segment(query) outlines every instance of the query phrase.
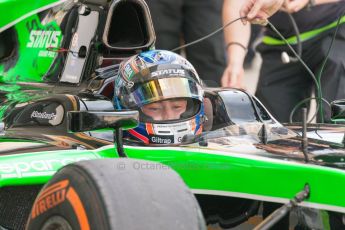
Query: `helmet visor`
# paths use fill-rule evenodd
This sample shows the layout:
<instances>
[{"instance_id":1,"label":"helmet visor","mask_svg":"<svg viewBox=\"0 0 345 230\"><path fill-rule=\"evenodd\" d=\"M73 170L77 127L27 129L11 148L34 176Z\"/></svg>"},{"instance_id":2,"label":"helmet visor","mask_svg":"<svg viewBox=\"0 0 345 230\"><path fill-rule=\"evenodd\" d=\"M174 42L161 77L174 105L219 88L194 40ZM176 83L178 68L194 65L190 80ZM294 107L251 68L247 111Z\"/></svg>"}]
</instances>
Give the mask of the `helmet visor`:
<instances>
[{"instance_id":1,"label":"helmet visor","mask_svg":"<svg viewBox=\"0 0 345 230\"><path fill-rule=\"evenodd\" d=\"M122 100L127 108L135 108L140 107L147 104L155 102L175 98L190 98L197 99L202 101L203 95L203 91L200 85L193 81L186 78L176 77L169 78L155 79L142 84L134 88L126 88L120 96Z\"/></svg>"}]
</instances>

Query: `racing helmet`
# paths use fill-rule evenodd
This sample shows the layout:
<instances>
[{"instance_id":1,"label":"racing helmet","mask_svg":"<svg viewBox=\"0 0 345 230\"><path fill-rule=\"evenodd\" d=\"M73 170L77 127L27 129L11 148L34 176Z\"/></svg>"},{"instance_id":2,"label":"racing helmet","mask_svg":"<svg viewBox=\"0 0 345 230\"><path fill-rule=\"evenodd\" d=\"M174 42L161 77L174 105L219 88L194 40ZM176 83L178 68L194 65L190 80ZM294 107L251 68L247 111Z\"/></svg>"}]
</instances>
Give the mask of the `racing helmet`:
<instances>
[{"instance_id":1,"label":"racing helmet","mask_svg":"<svg viewBox=\"0 0 345 230\"><path fill-rule=\"evenodd\" d=\"M202 83L197 73L191 63L179 55L169 51L159 50L152 50L143 52L128 59L120 64L118 74L115 81L115 86L114 105L116 110L120 110L135 109L139 111L139 126L133 129L124 132L124 139L148 145L177 145L181 143L183 137L188 134L196 135L201 133L203 124L205 120L204 112ZM168 110L174 115L166 115Z\"/></svg>"}]
</instances>

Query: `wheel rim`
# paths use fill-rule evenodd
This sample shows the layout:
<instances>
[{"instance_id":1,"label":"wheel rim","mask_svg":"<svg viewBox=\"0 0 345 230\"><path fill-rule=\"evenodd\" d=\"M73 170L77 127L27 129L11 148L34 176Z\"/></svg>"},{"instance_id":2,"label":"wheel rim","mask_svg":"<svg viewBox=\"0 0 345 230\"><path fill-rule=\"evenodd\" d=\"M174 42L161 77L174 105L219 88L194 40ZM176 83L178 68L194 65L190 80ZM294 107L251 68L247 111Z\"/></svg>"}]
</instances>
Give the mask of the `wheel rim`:
<instances>
[{"instance_id":1,"label":"wheel rim","mask_svg":"<svg viewBox=\"0 0 345 230\"><path fill-rule=\"evenodd\" d=\"M67 220L60 216L52 216L54 217L50 217L43 225L42 230L72 230L72 228L70 224L69 224Z\"/></svg>"}]
</instances>

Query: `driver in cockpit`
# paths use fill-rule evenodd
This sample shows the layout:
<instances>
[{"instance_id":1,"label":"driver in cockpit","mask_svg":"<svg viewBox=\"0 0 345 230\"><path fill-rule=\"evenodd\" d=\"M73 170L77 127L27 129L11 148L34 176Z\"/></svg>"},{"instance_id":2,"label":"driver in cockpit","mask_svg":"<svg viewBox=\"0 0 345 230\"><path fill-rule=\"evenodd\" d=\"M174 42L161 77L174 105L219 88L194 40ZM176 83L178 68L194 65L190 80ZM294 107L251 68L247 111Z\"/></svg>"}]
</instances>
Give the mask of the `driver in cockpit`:
<instances>
[{"instance_id":1,"label":"driver in cockpit","mask_svg":"<svg viewBox=\"0 0 345 230\"><path fill-rule=\"evenodd\" d=\"M147 145L151 144L156 145L175 145L181 143L183 136L190 134L195 135L200 134L203 129L204 120L205 122L202 83L196 71L189 61L177 54L169 51L157 50L153 50L140 53L121 63L119 69L119 73L115 81L115 92L114 103L117 110L135 109L139 111L140 115L140 123L138 127L124 132L124 137L128 140Z\"/></svg>"}]
</instances>

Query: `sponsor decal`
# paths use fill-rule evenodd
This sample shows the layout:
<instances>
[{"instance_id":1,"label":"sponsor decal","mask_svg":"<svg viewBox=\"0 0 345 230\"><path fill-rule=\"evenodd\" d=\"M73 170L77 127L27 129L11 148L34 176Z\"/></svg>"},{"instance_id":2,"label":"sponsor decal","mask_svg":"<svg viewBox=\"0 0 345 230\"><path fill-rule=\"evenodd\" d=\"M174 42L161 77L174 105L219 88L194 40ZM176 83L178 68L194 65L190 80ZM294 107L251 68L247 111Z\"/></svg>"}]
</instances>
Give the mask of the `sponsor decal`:
<instances>
[{"instance_id":1,"label":"sponsor decal","mask_svg":"<svg viewBox=\"0 0 345 230\"><path fill-rule=\"evenodd\" d=\"M89 230L90 228L89 222L87 216L84 206L78 194L75 189L71 186L69 186L69 180L66 179L55 183L46 188L40 193L33 206L31 213L31 220L43 214L49 210L57 206L62 203L66 200L70 203L73 210L76 215L80 228L84 230Z\"/></svg>"},{"instance_id":2,"label":"sponsor decal","mask_svg":"<svg viewBox=\"0 0 345 230\"><path fill-rule=\"evenodd\" d=\"M43 57L47 57L54 58L56 54L57 53L52 51L46 50L40 50L38 54L38 56Z\"/></svg>"},{"instance_id":3,"label":"sponsor decal","mask_svg":"<svg viewBox=\"0 0 345 230\"><path fill-rule=\"evenodd\" d=\"M59 44L59 40L61 36L61 31L43 30L31 30L28 43L26 45L27 49L28 48L45 49L39 51L38 56L43 57L55 57L56 53L52 51L46 50L48 48L57 48Z\"/></svg>"},{"instance_id":4,"label":"sponsor decal","mask_svg":"<svg viewBox=\"0 0 345 230\"><path fill-rule=\"evenodd\" d=\"M186 76L185 70L183 69L166 69L164 70L158 70L151 73L152 78L153 77L164 76Z\"/></svg>"},{"instance_id":5,"label":"sponsor decal","mask_svg":"<svg viewBox=\"0 0 345 230\"><path fill-rule=\"evenodd\" d=\"M133 71L131 68L130 64L126 64L125 69L124 67L122 71L121 71L122 79L121 77L122 83L126 86L124 87L131 88L134 86L134 82L130 81L130 78L135 74L130 72L134 72ZM121 69L121 65L120 68Z\"/></svg>"},{"instance_id":6,"label":"sponsor decal","mask_svg":"<svg viewBox=\"0 0 345 230\"><path fill-rule=\"evenodd\" d=\"M177 130L186 128L190 127L187 125L189 125L189 121L185 122L183 122L172 124L153 124L155 132L159 132L159 131L167 129L168 130Z\"/></svg>"},{"instance_id":7,"label":"sponsor decal","mask_svg":"<svg viewBox=\"0 0 345 230\"><path fill-rule=\"evenodd\" d=\"M53 48L57 48L59 43L59 36L61 36L61 31L54 31L36 30L32 30L30 33L29 41L26 46L28 48L46 48L50 47Z\"/></svg>"},{"instance_id":8,"label":"sponsor decal","mask_svg":"<svg viewBox=\"0 0 345 230\"><path fill-rule=\"evenodd\" d=\"M177 136L177 143L181 143L182 141L183 136L179 136L178 138Z\"/></svg>"},{"instance_id":9,"label":"sponsor decal","mask_svg":"<svg viewBox=\"0 0 345 230\"><path fill-rule=\"evenodd\" d=\"M132 66L136 66L139 67L138 72L143 69L146 69L146 66L144 60L139 56L137 56L137 59L136 57L133 63L132 61Z\"/></svg>"},{"instance_id":10,"label":"sponsor decal","mask_svg":"<svg viewBox=\"0 0 345 230\"><path fill-rule=\"evenodd\" d=\"M131 82L126 82L125 84L126 88L130 89L134 86L134 82L133 82L129 81Z\"/></svg>"},{"instance_id":11,"label":"sponsor decal","mask_svg":"<svg viewBox=\"0 0 345 230\"><path fill-rule=\"evenodd\" d=\"M68 164L84 160L90 160L95 158L85 157L79 157L75 158L69 157L71 158L53 159L42 160L24 161L18 161L10 163L0 163L0 174L1 178L19 178L39 176L47 176L52 175L60 168Z\"/></svg>"},{"instance_id":12,"label":"sponsor decal","mask_svg":"<svg viewBox=\"0 0 345 230\"><path fill-rule=\"evenodd\" d=\"M64 116L64 109L62 105L58 105L60 106L56 107L55 112L56 110L56 117L55 115L54 119L48 121L51 125L55 126L60 124L63 120Z\"/></svg>"},{"instance_id":13,"label":"sponsor decal","mask_svg":"<svg viewBox=\"0 0 345 230\"><path fill-rule=\"evenodd\" d=\"M129 63L125 65L124 70L124 75L129 79L131 79L134 74L134 72L132 68L130 63Z\"/></svg>"},{"instance_id":14,"label":"sponsor decal","mask_svg":"<svg viewBox=\"0 0 345 230\"><path fill-rule=\"evenodd\" d=\"M175 56L168 53L166 53L163 51L158 51L152 50L154 51L149 51L141 53L139 56L140 57L147 63L154 64L152 63L159 64L163 64L168 63L174 61L176 57Z\"/></svg>"},{"instance_id":15,"label":"sponsor decal","mask_svg":"<svg viewBox=\"0 0 345 230\"><path fill-rule=\"evenodd\" d=\"M31 118L38 118L43 119L52 120L56 118L56 114L54 113L50 113L34 111L31 114Z\"/></svg>"},{"instance_id":16,"label":"sponsor decal","mask_svg":"<svg viewBox=\"0 0 345 230\"><path fill-rule=\"evenodd\" d=\"M161 136L156 135L154 136L149 136L150 141L151 143L160 144L169 144L174 143L174 137L173 135Z\"/></svg>"},{"instance_id":17,"label":"sponsor decal","mask_svg":"<svg viewBox=\"0 0 345 230\"><path fill-rule=\"evenodd\" d=\"M70 181L66 180L62 181L58 182L51 185L43 190L39 195L33 206L31 214L31 218L34 219L48 210L56 206L65 201L66 197L66 189Z\"/></svg>"}]
</instances>

